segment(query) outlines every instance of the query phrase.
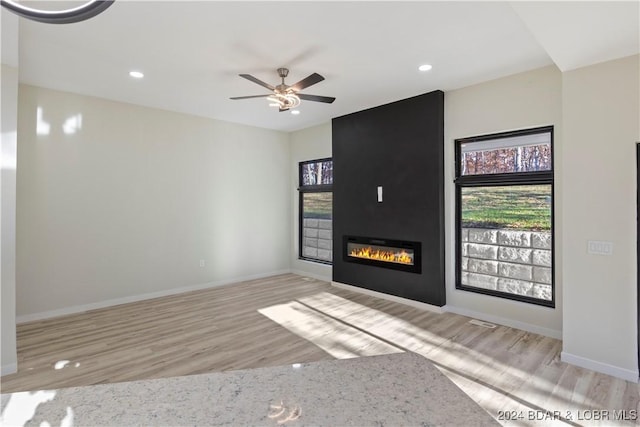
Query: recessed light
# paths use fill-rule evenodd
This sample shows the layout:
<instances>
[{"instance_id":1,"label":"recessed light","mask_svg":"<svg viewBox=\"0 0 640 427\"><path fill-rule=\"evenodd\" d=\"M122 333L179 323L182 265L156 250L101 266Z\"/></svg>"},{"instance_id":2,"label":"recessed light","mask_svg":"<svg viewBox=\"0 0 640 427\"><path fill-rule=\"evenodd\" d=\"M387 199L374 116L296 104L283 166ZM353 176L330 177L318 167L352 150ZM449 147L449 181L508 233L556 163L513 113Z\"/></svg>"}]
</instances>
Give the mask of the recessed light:
<instances>
[{"instance_id":1,"label":"recessed light","mask_svg":"<svg viewBox=\"0 0 640 427\"><path fill-rule=\"evenodd\" d=\"M130 70L129 75L134 78L140 79L144 77L144 75L142 72L138 71L131 71Z\"/></svg>"},{"instance_id":2,"label":"recessed light","mask_svg":"<svg viewBox=\"0 0 640 427\"><path fill-rule=\"evenodd\" d=\"M432 65L428 64L424 64L418 67L419 71L428 71L432 69Z\"/></svg>"},{"instance_id":3,"label":"recessed light","mask_svg":"<svg viewBox=\"0 0 640 427\"><path fill-rule=\"evenodd\" d=\"M295 115L299 115L300 113L300 111L298 110L291 110L291 114Z\"/></svg>"}]
</instances>

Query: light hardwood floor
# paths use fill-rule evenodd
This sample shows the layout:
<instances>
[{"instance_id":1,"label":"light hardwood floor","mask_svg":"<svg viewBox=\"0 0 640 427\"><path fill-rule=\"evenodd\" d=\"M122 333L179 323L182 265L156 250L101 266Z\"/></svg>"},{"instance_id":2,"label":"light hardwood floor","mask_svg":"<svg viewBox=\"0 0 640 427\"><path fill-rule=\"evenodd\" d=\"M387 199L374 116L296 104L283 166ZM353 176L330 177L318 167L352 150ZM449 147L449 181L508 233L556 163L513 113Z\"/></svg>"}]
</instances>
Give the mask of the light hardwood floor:
<instances>
[{"instance_id":1,"label":"light hardwood floor","mask_svg":"<svg viewBox=\"0 0 640 427\"><path fill-rule=\"evenodd\" d=\"M449 313L438 314L332 287L330 283L288 274L225 286L18 325L18 373L2 377L0 384L2 393L107 383L346 358L411 350L429 359L464 391L496 418L504 411L515 411L507 415L524 416L511 425L529 425L549 421L528 419L563 417L555 422L564 425L590 424L589 418L602 416L602 411L625 411L627 419L640 409L639 385L560 362L561 341L503 326L490 329L469 323L469 318ZM610 412L602 425L621 425Z\"/></svg>"}]
</instances>

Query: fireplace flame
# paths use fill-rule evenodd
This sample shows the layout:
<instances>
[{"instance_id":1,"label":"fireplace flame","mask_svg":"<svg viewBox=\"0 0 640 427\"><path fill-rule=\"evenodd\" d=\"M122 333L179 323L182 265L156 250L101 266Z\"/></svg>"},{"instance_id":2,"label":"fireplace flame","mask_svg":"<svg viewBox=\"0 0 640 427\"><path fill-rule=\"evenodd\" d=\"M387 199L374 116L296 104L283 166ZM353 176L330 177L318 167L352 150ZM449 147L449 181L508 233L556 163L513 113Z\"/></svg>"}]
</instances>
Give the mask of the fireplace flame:
<instances>
[{"instance_id":1,"label":"fireplace flame","mask_svg":"<svg viewBox=\"0 0 640 427\"><path fill-rule=\"evenodd\" d=\"M369 259L386 262L389 262L413 265L413 256L403 250L401 252L397 252L380 250L375 250L370 247L362 247L364 248L352 249L349 255L353 257Z\"/></svg>"}]
</instances>

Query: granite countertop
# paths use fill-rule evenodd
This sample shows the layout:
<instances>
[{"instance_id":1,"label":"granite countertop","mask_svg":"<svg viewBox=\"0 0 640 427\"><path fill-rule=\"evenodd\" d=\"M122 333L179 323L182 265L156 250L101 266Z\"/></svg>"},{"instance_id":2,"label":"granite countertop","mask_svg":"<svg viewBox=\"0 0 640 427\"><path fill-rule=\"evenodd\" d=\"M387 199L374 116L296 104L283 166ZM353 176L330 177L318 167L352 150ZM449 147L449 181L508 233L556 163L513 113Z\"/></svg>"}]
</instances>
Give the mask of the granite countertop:
<instances>
[{"instance_id":1,"label":"granite countertop","mask_svg":"<svg viewBox=\"0 0 640 427\"><path fill-rule=\"evenodd\" d=\"M499 425L492 417L466 395L426 359L413 353L395 354L265 368L62 389L58 390L7 394L2 395L3 425L20 425L39 426L45 422L51 425L96 426L136 426L143 425L190 426L251 425L330 426ZM24 405L28 399L42 401L38 404Z\"/></svg>"}]
</instances>

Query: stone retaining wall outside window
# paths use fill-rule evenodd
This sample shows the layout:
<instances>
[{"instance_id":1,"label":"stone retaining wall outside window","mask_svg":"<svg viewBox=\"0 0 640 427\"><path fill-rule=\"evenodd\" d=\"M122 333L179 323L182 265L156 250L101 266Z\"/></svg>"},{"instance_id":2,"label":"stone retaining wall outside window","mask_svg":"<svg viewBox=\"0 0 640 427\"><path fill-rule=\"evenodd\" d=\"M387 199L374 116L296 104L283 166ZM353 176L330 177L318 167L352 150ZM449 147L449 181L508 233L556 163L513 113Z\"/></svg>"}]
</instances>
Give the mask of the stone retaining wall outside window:
<instances>
[{"instance_id":1,"label":"stone retaining wall outside window","mask_svg":"<svg viewBox=\"0 0 640 427\"><path fill-rule=\"evenodd\" d=\"M462 285L494 290L507 293L528 296L545 300L552 300L552 240L550 232L539 232L496 229L462 228L462 253L461 264L462 268L461 281Z\"/></svg>"},{"instance_id":2,"label":"stone retaining wall outside window","mask_svg":"<svg viewBox=\"0 0 640 427\"><path fill-rule=\"evenodd\" d=\"M303 257L313 258L329 262L332 262L332 220L324 219L319 219L305 218L303 225L303 239L302 243L303 251Z\"/></svg>"}]
</instances>

